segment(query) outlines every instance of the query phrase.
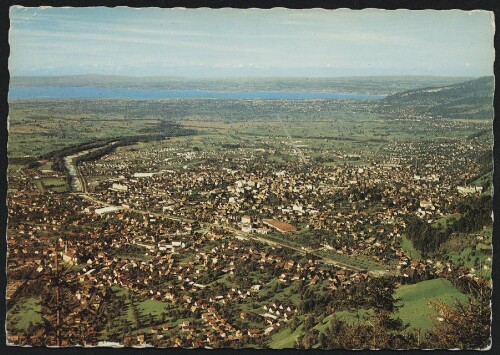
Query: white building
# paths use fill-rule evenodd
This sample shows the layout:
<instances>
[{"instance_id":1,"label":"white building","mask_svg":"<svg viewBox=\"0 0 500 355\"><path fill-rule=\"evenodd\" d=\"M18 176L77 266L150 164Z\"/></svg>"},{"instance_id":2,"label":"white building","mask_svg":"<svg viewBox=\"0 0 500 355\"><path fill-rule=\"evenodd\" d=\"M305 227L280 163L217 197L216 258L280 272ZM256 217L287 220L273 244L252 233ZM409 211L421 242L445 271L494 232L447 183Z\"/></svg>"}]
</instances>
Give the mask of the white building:
<instances>
[{"instance_id":1,"label":"white building","mask_svg":"<svg viewBox=\"0 0 500 355\"><path fill-rule=\"evenodd\" d=\"M481 193L483 189L481 186L469 186L461 187L463 186L458 186L457 189L459 193L463 195L467 195L477 193Z\"/></svg>"},{"instance_id":2,"label":"white building","mask_svg":"<svg viewBox=\"0 0 500 355\"><path fill-rule=\"evenodd\" d=\"M117 191L121 191L124 192L128 191L128 186L116 183L113 183L111 190Z\"/></svg>"},{"instance_id":3,"label":"white building","mask_svg":"<svg viewBox=\"0 0 500 355\"><path fill-rule=\"evenodd\" d=\"M99 214L104 214L112 212L119 210L119 207L115 206L110 206L108 207L100 208L95 210L95 213L101 215Z\"/></svg>"},{"instance_id":4,"label":"white building","mask_svg":"<svg viewBox=\"0 0 500 355\"><path fill-rule=\"evenodd\" d=\"M134 173L133 177L138 178L151 177L155 174L153 173Z\"/></svg>"}]
</instances>

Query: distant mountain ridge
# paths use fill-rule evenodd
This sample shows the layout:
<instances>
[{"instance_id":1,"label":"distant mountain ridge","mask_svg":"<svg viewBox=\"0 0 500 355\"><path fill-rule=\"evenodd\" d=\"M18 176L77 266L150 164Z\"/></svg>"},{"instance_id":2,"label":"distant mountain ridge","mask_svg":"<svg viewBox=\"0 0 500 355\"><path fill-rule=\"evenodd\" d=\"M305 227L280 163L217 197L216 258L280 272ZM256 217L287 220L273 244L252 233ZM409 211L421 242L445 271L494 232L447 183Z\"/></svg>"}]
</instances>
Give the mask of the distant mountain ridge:
<instances>
[{"instance_id":1,"label":"distant mountain ridge","mask_svg":"<svg viewBox=\"0 0 500 355\"><path fill-rule=\"evenodd\" d=\"M448 85L472 79L468 77L440 77L418 76L384 76L362 77L341 77L323 78L259 77L251 78L245 77L223 78L191 78L168 76L169 77L155 76L143 77L86 74L82 75L56 76L15 76L11 77L10 85L23 87L36 86L81 87L121 88L177 90L239 91L309 91L370 94L392 94L397 92L425 87Z\"/></svg>"},{"instance_id":2,"label":"distant mountain ridge","mask_svg":"<svg viewBox=\"0 0 500 355\"><path fill-rule=\"evenodd\" d=\"M492 119L494 115L493 107L494 85L494 76L488 76L464 82L438 87L430 87L405 91L388 96L382 101L393 106L403 106L410 107L420 113L431 115L438 117L457 118L477 118Z\"/></svg>"}]
</instances>

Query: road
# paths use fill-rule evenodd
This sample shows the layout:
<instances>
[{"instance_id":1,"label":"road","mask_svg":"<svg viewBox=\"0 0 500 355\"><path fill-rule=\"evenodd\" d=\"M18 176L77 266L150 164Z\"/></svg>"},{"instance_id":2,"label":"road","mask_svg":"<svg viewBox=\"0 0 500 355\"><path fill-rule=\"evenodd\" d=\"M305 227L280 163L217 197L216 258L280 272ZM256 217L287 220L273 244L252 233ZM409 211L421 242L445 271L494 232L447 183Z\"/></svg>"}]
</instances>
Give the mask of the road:
<instances>
[{"instance_id":1,"label":"road","mask_svg":"<svg viewBox=\"0 0 500 355\"><path fill-rule=\"evenodd\" d=\"M73 192L87 192L86 180L85 179L77 165L75 163L75 159L85 155L103 148L103 147L115 145L119 141L114 141L95 148L80 151L75 154L66 156L63 158L66 169L70 177L69 181L70 187Z\"/></svg>"}]
</instances>

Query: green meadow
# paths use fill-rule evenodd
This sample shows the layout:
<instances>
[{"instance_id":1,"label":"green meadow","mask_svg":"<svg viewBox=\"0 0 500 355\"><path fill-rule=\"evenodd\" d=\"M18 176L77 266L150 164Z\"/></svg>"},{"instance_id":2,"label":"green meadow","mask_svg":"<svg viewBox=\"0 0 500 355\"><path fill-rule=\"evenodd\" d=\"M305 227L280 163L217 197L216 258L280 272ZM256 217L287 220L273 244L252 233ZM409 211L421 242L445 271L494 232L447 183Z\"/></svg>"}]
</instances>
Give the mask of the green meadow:
<instances>
[{"instance_id":1,"label":"green meadow","mask_svg":"<svg viewBox=\"0 0 500 355\"><path fill-rule=\"evenodd\" d=\"M456 289L449 280L439 278L425 281L416 284L408 285L402 285L396 290L395 297L400 298L402 306L397 314L401 318L404 323L410 323L410 329L419 329L424 332L432 329L433 323L437 315L437 311L432 307L433 302L440 301L448 305L453 305L454 301L467 302L467 297Z\"/></svg>"}]
</instances>

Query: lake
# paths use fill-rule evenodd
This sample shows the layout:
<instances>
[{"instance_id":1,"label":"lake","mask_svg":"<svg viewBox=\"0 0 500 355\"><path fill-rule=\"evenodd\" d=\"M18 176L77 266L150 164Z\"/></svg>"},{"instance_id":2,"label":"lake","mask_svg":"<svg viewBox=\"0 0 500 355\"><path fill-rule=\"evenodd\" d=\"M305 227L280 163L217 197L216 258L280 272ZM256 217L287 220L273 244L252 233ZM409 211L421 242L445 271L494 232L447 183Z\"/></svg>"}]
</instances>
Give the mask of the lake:
<instances>
[{"instance_id":1,"label":"lake","mask_svg":"<svg viewBox=\"0 0 500 355\"><path fill-rule=\"evenodd\" d=\"M172 99L234 99L232 100L245 99L284 100L325 99L364 100L382 99L386 95L377 95L346 93L320 92L265 91L231 92L196 90L164 90L113 88L77 87L14 87L9 87L9 100L28 100L35 99L39 100L62 99L120 99L143 100Z\"/></svg>"}]
</instances>

